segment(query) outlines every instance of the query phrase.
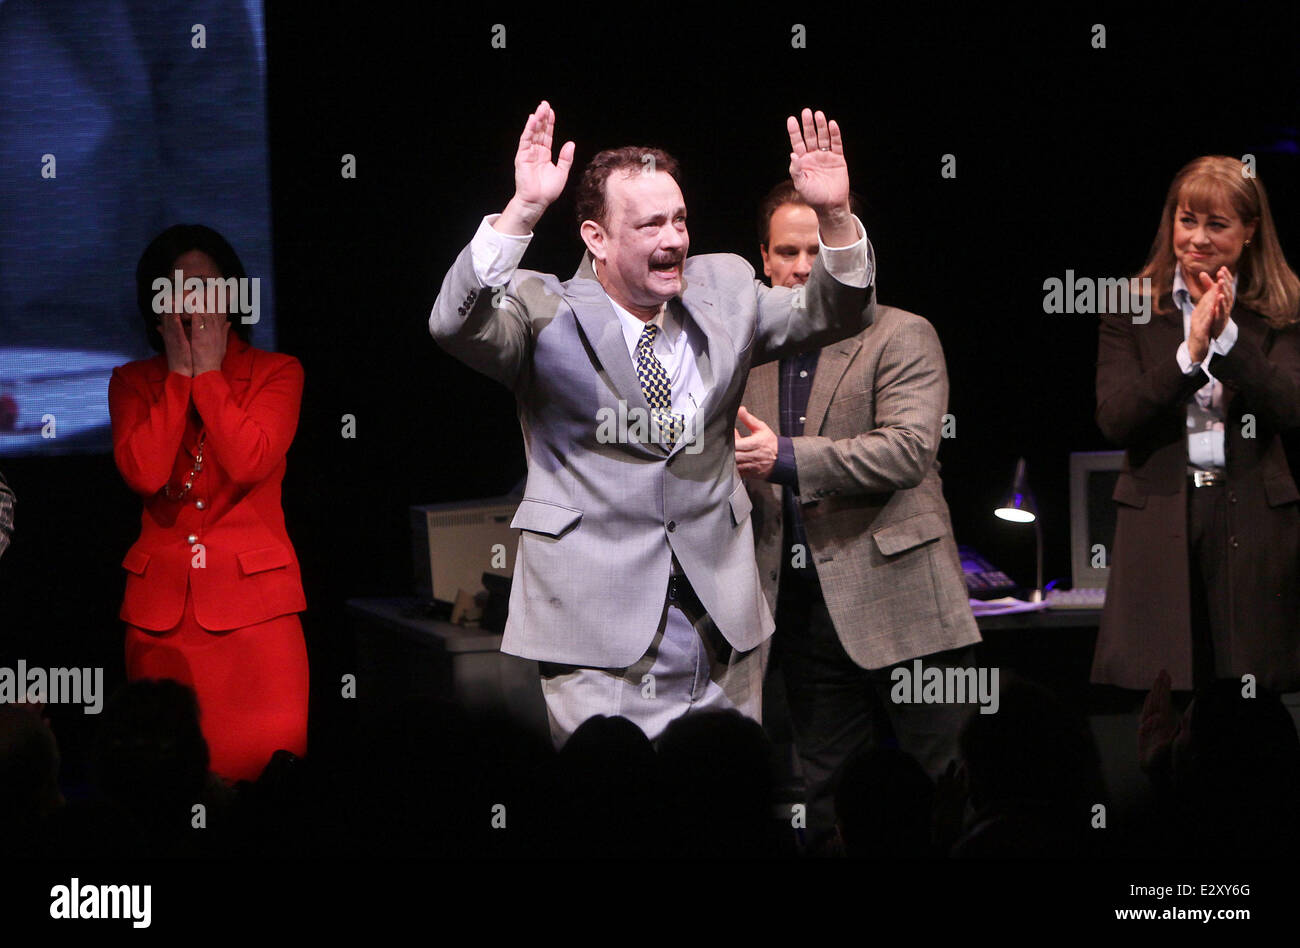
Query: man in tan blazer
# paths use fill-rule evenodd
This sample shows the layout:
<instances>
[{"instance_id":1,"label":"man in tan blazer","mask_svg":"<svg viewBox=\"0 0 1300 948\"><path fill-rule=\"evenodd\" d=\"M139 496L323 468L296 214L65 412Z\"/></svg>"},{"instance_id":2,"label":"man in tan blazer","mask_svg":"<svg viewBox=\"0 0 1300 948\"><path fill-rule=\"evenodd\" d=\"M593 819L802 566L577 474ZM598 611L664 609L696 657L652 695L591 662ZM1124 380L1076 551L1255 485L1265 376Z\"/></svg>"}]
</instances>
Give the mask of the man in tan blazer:
<instances>
[{"instance_id":1,"label":"man in tan blazer","mask_svg":"<svg viewBox=\"0 0 1300 948\"><path fill-rule=\"evenodd\" d=\"M736 439L737 464L750 492L759 576L776 618L772 663L785 682L793 730L807 788L809 844L816 847L834 827L832 780L839 765L860 745L894 740L936 777L955 755L957 734L970 704L894 702L895 670L923 658L923 668L974 667L973 644L981 640L970 607L936 461L948 393L945 361L936 333L924 318L895 308L878 306L872 326L847 340L752 369L738 417L751 434ZM779 184L763 203L758 225L765 272L774 286L800 287L807 281L818 250L816 216L792 188Z\"/></svg>"}]
</instances>

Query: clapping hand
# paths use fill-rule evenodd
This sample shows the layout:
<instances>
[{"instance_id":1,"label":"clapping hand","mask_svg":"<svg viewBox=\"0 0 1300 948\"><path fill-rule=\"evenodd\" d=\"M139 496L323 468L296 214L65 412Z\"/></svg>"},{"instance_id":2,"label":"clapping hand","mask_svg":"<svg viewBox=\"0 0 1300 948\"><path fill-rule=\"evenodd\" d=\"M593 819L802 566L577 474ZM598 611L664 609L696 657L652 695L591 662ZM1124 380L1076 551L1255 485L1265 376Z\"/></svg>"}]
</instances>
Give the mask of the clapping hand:
<instances>
[{"instance_id":1,"label":"clapping hand","mask_svg":"<svg viewBox=\"0 0 1300 948\"><path fill-rule=\"evenodd\" d=\"M1215 277L1218 290L1218 301L1215 311L1210 333L1212 338L1217 338L1226 326L1231 314L1234 302L1233 276L1226 267L1221 267Z\"/></svg>"},{"instance_id":2,"label":"clapping hand","mask_svg":"<svg viewBox=\"0 0 1300 948\"><path fill-rule=\"evenodd\" d=\"M1203 272L1195 274L1202 294L1192 315L1188 336L1188 349L1192 362L1200 363L1208 356L1210 341L1218 337L1226 326L1231 314L1234 301L1232 276L1226 267L1221 267L1214 278Z\"/></svg>"}]
</instances>

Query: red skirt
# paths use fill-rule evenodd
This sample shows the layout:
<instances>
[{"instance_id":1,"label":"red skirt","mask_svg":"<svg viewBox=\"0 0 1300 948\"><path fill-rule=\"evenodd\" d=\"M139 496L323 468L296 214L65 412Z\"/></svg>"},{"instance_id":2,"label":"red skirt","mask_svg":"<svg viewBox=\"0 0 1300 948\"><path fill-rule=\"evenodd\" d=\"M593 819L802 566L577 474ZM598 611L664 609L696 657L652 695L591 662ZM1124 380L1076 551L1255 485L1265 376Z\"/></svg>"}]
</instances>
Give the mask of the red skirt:
<instances>
[{"instance_id":1,"label":"red skirt","mask_svg":"<svg viewBox=\"0 0 1300 948\"><path fill-rule=\"evenodd\" d=\"M161 634L126 625L126 667L128 682L143 679L173 679L194 688L199 706L201 728L209 748L211 771L230 780L256 780L276 749L286 749L299 756L306 754L309 681L307 654L300 619L293 613L243 628L216 632L206 630L195 620L192 596L187 595L184 613L177 627Z\"/></svg>"}]
</instances>

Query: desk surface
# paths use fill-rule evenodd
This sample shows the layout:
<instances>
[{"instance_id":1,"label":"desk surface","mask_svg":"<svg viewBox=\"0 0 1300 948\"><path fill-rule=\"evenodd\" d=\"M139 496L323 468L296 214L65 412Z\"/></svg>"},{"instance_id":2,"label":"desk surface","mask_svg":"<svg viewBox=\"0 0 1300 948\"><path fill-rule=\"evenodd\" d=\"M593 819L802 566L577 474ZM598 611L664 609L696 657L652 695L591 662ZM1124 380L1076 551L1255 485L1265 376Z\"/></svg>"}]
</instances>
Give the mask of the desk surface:
<instances>
[{"instance_id":1,"label":"desk surface","mask_svg":"<svg viewBox=\"0 0 1300 948\"><path fill-rule=\"evenodd\" d=\"M345 607L348 613L358 617L378 621L390 629L418 638L436 637L447 652L496 652L500 650L502 636L473 627L458 626L432 616L428 605L421 599L414 597L394 597L390 598L362 598L346 600Z\"/></svg>"},{"instance_id":2,"label":"desk surface","mask_svg":"<svg viewBox=\"0 0 1300 948\"><path fill-rule=\"evenodd\" d=\"M398 631L419 636L436 636L447 650L453 652L478 652L499 650L503 636L472 627L458 626L432 616L427 605L417 597L393 597L389 598L363 598L347 600L345 607L351 614L377 620ZM1041 630L1048 632L1071 629L1097 629L1102 611L1093 609L1054 610L1046 609L1032 612L976 617L981 633L1018 630Z\"/></svg>"},{"instance_id":3,"label":"desk surface","mask_svg":"<svg viewBox=\"0 0 1300 948\"><path fill-rule=\"evenodd\" d=\"M1049 608L1031 612L1015 613L976 617L977 624L981 632L994 631L1031 629L1056 630L1076 628L1094 630L1098 628L1101 615L1101 609L1053 609Z\"/></svg>"}]
</instances>

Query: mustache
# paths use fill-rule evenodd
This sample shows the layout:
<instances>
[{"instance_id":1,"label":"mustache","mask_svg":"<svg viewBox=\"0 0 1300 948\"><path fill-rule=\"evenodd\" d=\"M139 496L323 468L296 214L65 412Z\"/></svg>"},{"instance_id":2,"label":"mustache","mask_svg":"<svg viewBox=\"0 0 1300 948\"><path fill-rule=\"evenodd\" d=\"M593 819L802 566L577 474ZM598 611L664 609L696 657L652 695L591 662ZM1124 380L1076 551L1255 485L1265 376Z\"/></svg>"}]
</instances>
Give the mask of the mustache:
<instances>
[{"instance_id":1,"label":"mustache","mask_svg":"<svg viewBox=\"0 0 1300 948\"><path fill-rule=\"evenodd\" d=\"M656 266L672 264L679 264L685 257L681 254L663 255L662 256L654 255L650 258L649 263L652 266Z\"/></svg>"}]
</instances>

